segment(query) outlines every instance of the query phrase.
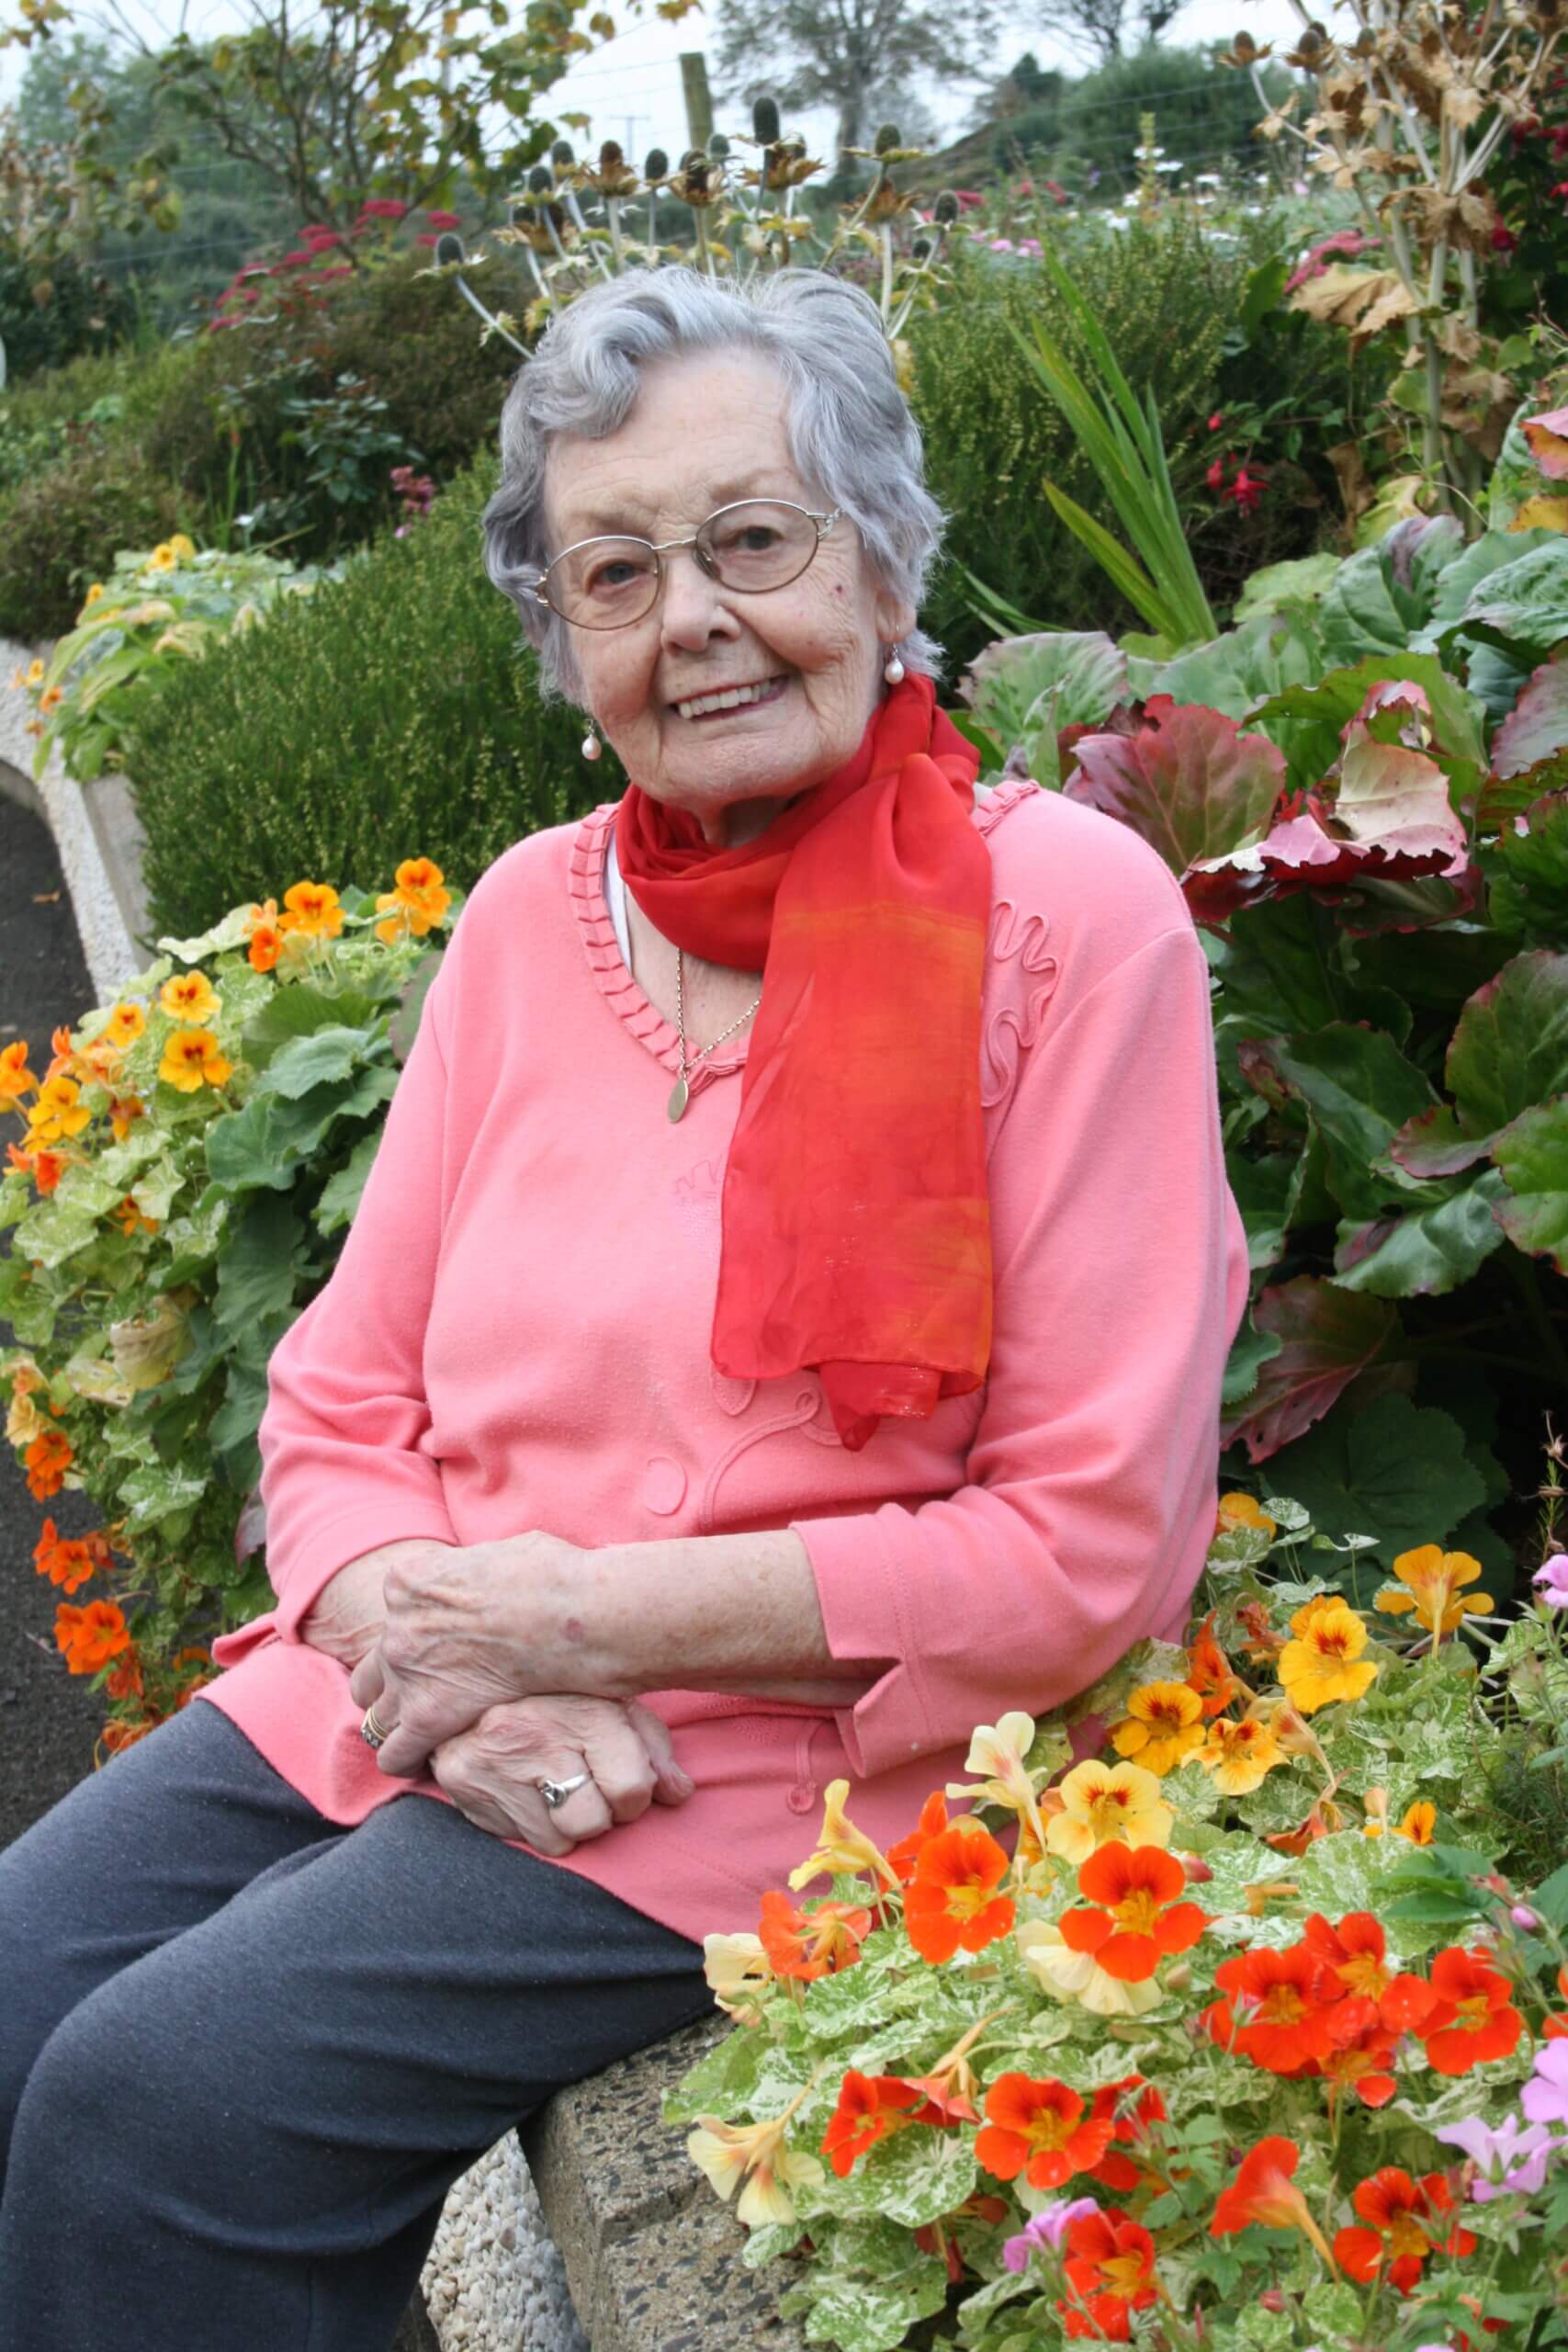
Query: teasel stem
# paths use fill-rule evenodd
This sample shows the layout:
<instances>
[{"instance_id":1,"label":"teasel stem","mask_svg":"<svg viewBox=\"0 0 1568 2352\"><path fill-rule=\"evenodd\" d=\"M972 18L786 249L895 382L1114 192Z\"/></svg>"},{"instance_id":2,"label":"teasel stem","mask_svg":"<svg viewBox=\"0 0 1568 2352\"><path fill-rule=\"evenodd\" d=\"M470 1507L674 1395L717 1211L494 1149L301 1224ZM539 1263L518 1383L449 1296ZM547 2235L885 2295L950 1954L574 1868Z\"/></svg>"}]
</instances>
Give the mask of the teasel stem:
<instances>
[{"instance_id":1,"label":"teasel stem","mask_svg":"<svg viewBox=\"0 0 1568 2352\"><path fill-rule=\"evenodd\" d=\"M624 266L624 249L620 219L620 198L606 193L604 202L611 243L612 274L619 276Z\"/></svg>"},{"instance_id":2,"label":"teasel stem","mask_svg":"<svg viewBox=\"0 0 1568 2352\"><path fill-rule=\"evenodd\" d=\"M693 207L699 249L707 274L711 279L717 279L702 207Z\"/></svg>"},{"instance_id":3,"label":"teasel stem","mask_svg":"<svg viewBox=\"0 0 1568 2352\"><path fill-rule=\"evenodd\" d=\"M882 298L881 304L885 331L887 327L891 311L894 251L891 221L883 221L880 231L883 264L882 272Z\"/></svg>"}]
</instances>

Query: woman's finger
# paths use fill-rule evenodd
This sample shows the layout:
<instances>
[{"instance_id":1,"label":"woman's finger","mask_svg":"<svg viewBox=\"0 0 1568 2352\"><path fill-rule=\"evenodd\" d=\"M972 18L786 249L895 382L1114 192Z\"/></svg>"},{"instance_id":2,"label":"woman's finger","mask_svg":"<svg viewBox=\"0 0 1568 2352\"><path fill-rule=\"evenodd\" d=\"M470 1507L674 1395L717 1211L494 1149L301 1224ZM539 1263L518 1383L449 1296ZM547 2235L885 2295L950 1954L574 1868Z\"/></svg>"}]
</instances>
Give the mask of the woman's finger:
<instances>
[{"instance_id":1,"label":"woman's finger","mask_svg":"<svg viewBox=\"0 0 1568 2352\"><path fill-rule=\"evenodd\" d=\"M537 1802L552 1829L574 1843L600 1837L615 1824L612 1810L593 1773L590 1758L562 1750L537 1767L538 1775L561 1783L578 1778L585 1770L590 1773L586 1785L575 1790L556 1808L547 1807L541 1792Z\"/></svg>"},{"instance_id":2,"label":"woman's finger","mask_svg":"<svg viewBox=\"0 0 1568 2352\"><path fill-rule=\"evenodd\" d=\"M667 1724L650 1709L638 1701L626 1704L627 1719L641 1738L656 1775L653 1801L669 1805L682 1804L693 1792L694 1784L676 1760L671 1735Z\"/></svg>"},{"instance_id":3,"label":"woman's finger","mask_svg":"<svg viewBox=\"0 0 1568 2352\"><path fill-rule=\"evenodd\" d=\"M354 1703L362 1709L371 1706L383 1689L385 1679L378 1644L355 1667L350 1678L349 1691Z\"/></svg>"}]
</instances>

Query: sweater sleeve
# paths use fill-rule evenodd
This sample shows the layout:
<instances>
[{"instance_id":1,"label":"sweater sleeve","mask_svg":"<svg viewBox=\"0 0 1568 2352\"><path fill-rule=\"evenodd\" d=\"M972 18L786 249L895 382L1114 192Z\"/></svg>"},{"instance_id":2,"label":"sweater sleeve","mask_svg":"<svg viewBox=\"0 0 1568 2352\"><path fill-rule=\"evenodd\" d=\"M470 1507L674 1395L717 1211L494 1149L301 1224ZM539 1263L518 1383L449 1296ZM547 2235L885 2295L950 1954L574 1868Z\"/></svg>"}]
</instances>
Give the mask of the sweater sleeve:
<instances>
[{"instance_id":1,"label":"sweater sleeve","mask_svg":"<svg viewBox=\"0 0 1568 2352\"><path fill-rule=\"evenodd\" d=\"M807 1548L833 1657L892 1663L836 1724L855 1772L865 1777L960 1741L1011 1707L1038 1714L1089 1686L1138 1638L1166 1627L1191 1592L1213 1527L1221 1376L1247 1293L1245 1247L1222 1156L1206 962L1190 922L1162 930L1113 967L1028 1056L990 1159L996 1316L990 1371L963 1485L949 1498L793 1523Z\"/></svg>"},{"instance_id":2,"label":"sweater sleeve","mask_svg":"<svg viewBox=\"0 0 1568 2352\"><path fill-rule=\"evenodd\" d=\"M284 1641L299 1641L300 1624L332 1576L348 1562L386 1543L421 1537L456 1545L438 1464L420 1448L432 1425L423 1378L423 1351L439 1252L447 1078L436 1026L455 946L450 948L425 998L413 1047L399 1079L369 1177L333 1274L274 1349L268 1366L269 1398L259 1430L268 1576L279 1599L274 1626Z\"/></svg>"}]
</instances>

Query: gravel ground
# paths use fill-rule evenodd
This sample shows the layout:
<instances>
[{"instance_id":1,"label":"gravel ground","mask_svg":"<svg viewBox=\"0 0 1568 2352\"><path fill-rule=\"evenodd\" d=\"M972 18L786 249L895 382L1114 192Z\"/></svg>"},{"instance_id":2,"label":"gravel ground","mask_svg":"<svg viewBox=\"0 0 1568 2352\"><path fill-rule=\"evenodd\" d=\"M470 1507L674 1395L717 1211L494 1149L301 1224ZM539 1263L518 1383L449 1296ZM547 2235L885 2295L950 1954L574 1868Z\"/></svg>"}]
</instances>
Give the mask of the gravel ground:
<instances>
[{"instance_id":1,"label":"gravel ground","mask_svg":"<svg viewBox=\"0 0 1568 2352\"><path fill-rule=\"evenodd\" d=\"M0 1443L0 1848L15 1839L92 1769L94 1743L101 1724L100 1702L70 1676L51 1635L58 1592L35 1574L31 1554L47 1513L65 1535L85 1534L96 1521L85 1498L66 1492L42 1506L33 1500L12 1449ZM38 1057L47 1058L53 1028L79 1019L95 1001L51 835L43 822L0 793L0 1046L26 1037ZM0 1120L0 1144L20 1138L16 1121Z\"/></svg>"}]
</instances>

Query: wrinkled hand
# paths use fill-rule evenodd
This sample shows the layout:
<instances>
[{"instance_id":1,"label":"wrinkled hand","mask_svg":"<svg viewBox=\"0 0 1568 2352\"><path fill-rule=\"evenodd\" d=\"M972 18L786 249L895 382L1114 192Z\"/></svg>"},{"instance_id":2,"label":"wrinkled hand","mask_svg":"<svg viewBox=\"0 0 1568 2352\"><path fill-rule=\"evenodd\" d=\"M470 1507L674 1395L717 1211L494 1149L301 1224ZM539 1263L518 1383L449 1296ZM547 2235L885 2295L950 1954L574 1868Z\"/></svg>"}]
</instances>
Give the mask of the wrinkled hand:
<instances>
[{"instance_id":1,"label":"wrinkled hand","mask_svg":"<svg viewBox=\"0 0 1568 2352\"><path fill-rule=\"evenodd\" d=\"M378 1769L391 1778L418 1774L436 1748L476 1724L488 1709L531 1694L538 1688L529 1674L530 1585L554 1588L579 1555L576 1548L541 1531L491 1544L426 1549L390 1564L384 1578L385 1625L376 1647L354 1668L350 1694L360 1709L373 1706L387 1740L376 1753Z\"/></svg>"},{"instance_id":2,"label":"wrinkled hand","mask_svg":"<svg viewBox=\"0 0 1568 2352\"><path fill-rule=\"evenodd\" d=\"M459 1811L477 1826L497 1836L522 1839L541 1854L556 1858L615 1826L635 1821L655 1802L675 1806L692 1794L693 1783L675 1762L668 1726L642 1704L585 1696L565 1695L525 1699L491 1707L469 1729L439 1745L430 1759L431 1772ZM591 1780L552 1813L535 1783L538 1777L567 1781L587 1770Z\"/></svg>"}]
</instances>

